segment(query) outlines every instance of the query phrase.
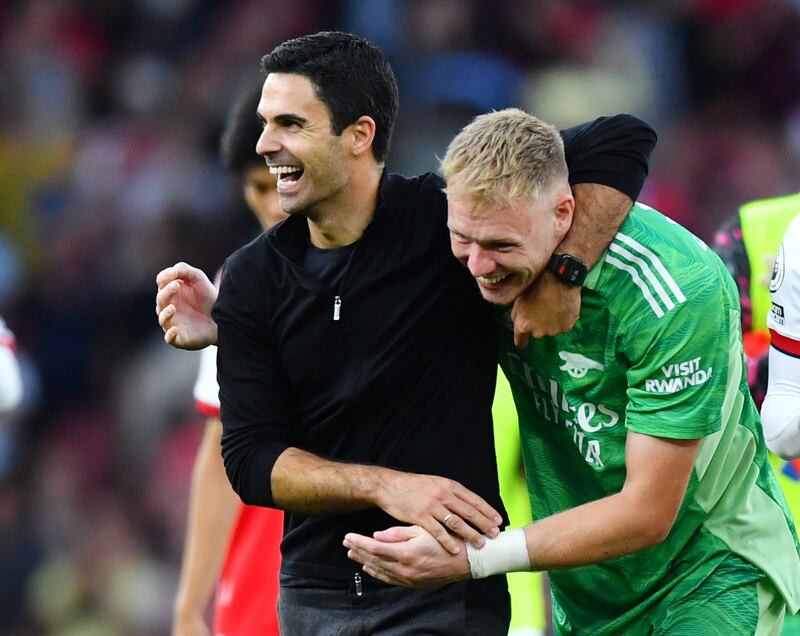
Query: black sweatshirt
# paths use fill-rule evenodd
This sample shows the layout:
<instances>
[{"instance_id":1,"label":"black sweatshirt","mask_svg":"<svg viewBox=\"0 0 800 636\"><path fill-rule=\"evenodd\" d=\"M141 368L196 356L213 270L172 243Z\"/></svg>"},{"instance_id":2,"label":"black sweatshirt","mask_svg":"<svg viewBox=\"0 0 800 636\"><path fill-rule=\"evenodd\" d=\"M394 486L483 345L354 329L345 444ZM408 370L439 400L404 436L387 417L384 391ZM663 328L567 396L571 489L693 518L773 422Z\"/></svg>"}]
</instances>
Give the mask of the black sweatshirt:
<instances>
[{"instance_id":1,"label":"black sweatshirt","mask_svg":"<svg viewBox=\"0 0 800 636\"><path fill-rule=\"evenodd\" d=\"M222 450L227 476L244 503L274 507L269 478L276 458L288 447L297 447L331 460L383 466L410 472L440 475L457 480L501 512L491 417L496 369L496 351L491 306L482 300L474 280L450 253L442 179L430 173L411 179L395 174L383 175L374 218L342 264L343 270L333 289L303 270L309 243L306 218L293 215L229 257L213 314L219 329L218 372L223 427ZM563 132L571 183L599 183L613 187L636 199L644 181L656 133L632 116L604 118ZM348 531L366 534L398 523L379 509L336 515L285 514L282 572L327 584L350 579L354 568L340 542Z\"/></svg>"}]
</instances>

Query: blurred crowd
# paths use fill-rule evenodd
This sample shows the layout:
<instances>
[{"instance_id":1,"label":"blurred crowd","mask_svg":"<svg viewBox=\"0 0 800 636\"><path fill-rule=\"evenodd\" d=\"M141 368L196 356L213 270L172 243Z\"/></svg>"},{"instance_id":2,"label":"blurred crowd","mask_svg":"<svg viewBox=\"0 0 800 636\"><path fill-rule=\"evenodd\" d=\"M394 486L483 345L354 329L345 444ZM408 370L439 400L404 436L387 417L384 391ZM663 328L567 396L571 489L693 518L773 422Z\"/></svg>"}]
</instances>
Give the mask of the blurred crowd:
<instances>
[{"instance_id":1,"label":"blurred crowd","mask_svg":"<svg viewBox=\"0 0 800 636\"><path fill-rule=\"evenodd\" d=\"M216 150L226 110L242 87L259 81L259 57L287 38L324 29L350 30L377 42L390 58L400 81L401 111L388 168L409 174L434 168L449 138L476 113L515 104L561 126L616 112L631 112L654 124L660 137L642 199L706 238L746 200L800 191L800 3L796 0L494 0L227 0L7 0L0 7L0 313L16 334L26 390L22 409L0 422L0 634L78 636L110 635L155 636L168 633L184 531L190 470L203 427L190 398L198 356L164 346L154 312L155 273L180 259L212 272L257 230Z\"/></svg>"}]
</instances>

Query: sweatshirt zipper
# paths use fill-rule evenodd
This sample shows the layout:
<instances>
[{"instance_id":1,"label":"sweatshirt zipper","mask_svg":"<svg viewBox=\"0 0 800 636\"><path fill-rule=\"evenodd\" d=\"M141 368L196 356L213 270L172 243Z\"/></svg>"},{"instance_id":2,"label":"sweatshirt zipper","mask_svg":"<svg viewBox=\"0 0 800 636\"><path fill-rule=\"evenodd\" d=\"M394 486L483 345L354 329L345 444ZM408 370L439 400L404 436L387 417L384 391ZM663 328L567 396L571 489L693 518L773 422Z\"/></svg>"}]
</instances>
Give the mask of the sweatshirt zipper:
<instances>
[{"instance_id":1,"label":"sweatshirt zipper","mask_svg":"<svg viewBox=\"0 0 800 636\"><path fill-rule=\"evenodd\" d=\"M354 575L355 592L357 597L362 597L363 595L362 578L360 572L355 572Z\"/></svg>"},{"instance_id":2,"label":"sweatshirt zipper","mask_svg":"<svg viewBox=\"0 0 800 636\"><path fill-rule=\"evenodd\" d=\"M353 257L358 246L355 246L349 255L346 263L344 272L341 279L337 293L334 297L333 310L333 321L340 321L342 301L342 295L347 276Z\"/></svg>"}]
</instances>

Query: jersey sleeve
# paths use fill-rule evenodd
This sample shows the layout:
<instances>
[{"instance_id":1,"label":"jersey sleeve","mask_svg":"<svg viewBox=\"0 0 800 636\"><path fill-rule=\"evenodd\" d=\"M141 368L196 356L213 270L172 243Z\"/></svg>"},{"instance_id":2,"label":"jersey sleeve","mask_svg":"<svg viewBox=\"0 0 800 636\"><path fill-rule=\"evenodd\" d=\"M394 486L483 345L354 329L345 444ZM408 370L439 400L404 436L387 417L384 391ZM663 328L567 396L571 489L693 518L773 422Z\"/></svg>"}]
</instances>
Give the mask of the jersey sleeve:
<instances>
[{"instance_id":1,"label":"jersey sleeve","mask_svg":"<svg viewBox=\"0 0 800 636\"><path fill-rule=\"evenodd\" d=\"M633 304L638 316L624 334L622 348L630 364L626 373L627 391L626 425L628 429L639 433L675 439L698 439L719 430L723 423L723 406L729 388L737 389L741 384L743 370L739 311L732 281L719 278L725 273L720 269L709 272L703 281L693 280L694 284L681 285L664 270L666 278L660 289L653 288L647 303Z\"/></svg>"},{"instance_id":2,"label":"jersey sleeve","mask_svg":"<svg viewBox=\"0 0 800 636\"><path fill-rule=\"evenodd\" d=\"M562 131L571 185L582 183L595 183L611 187L624 193L635 201L638 197L648 173L650 155L658 138L653 128L643 121L631 115L622 114L609 117L603 117Z\"/></svg>"},{"instance_id":3,"label":"jersey sleeve","mask_svg":"<svg viewBox=\"0 0 800 636\"><path fill-rule=\"evenodd\" d=\"M222 452L226 472L233 488L245 504L274 507L270 485L272 468L279 455L288 447L291 432L289 396L290 392L276 349L267 330L265 309L259 299L263 292L260 279L253 273L259 271L258 265L236 258L241 252L228 259L212 315L218 326L218 353L217 357L221 421L223 425Z\"/></svg>"},{"instance_id":4,"label":"jersey sleeve","mask_svg":"<svg viewBox=\"0 0 800 636\"><path fill-rule=\"evenodd\" d=\"M199 412L208 417L219 417L220 406L219 397L219 388L216 377L217 373L216 359L217 351L217 346L209 346L201 352L199 371L193 389L195 404Z\"/></svg>"},{"instance_id":5,"label":"jersey sleeve","mask_svg":"<svg viewBox=\"0 0 800 636\"><path fill-rule=\"evenodd\" d=\"M789 356L800 357L800 214L791 222L783 239L775 264L770 283L770 289L772 305L767 321L770 330L772 346Z\"/></svg>"}]
</instances>

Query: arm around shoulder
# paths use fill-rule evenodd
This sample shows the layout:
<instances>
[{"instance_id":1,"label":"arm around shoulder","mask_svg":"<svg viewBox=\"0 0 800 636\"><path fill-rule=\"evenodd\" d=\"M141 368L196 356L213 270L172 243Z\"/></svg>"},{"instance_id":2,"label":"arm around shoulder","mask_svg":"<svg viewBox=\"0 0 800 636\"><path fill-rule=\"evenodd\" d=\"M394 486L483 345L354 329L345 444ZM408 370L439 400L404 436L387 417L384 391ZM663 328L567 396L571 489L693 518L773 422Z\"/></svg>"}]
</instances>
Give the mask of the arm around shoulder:
<instances>
[{"instance_id":1,"label":"arm around shoulder","mask_svg":"<svg viewBox=\"0 0 800 636\"><path fill-rule=\"evenodd\" d=\"M596 183L612 188L625 194L633 201L638 198L649 170L650 155L657 142L655 130L643 120L629 114L621 114L602 118L562 131L570 177L570 182L573 186L580 183Z\"/></svg>"},{"instance_id":2,"label":"arm around shoulder","mask_svg":"<svg viewBox=\"0 0 800 636\"><path fill-rule=\"evenodd\" d=\"M569 232L555 250L555 254L568 254L578 259L590 268L596 264L623 222L642 188L648 172L650 154L656 142L656 133L648 124L630 115L618 115L603 118L562 131L564 146L575 203L573 219ZM556 335L570 330L578 319L581 303L580 288L567 286L548 271L515 301L512 317L514 321L515 343L520 347L526 346L528 334L538 337Z\"/></svg>"}]
</instances>

